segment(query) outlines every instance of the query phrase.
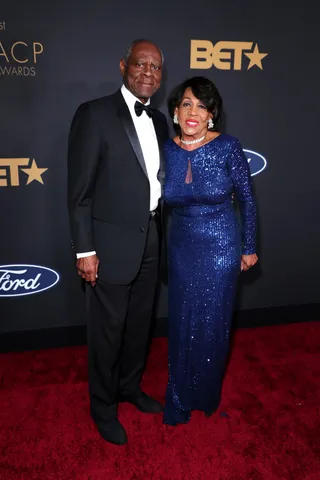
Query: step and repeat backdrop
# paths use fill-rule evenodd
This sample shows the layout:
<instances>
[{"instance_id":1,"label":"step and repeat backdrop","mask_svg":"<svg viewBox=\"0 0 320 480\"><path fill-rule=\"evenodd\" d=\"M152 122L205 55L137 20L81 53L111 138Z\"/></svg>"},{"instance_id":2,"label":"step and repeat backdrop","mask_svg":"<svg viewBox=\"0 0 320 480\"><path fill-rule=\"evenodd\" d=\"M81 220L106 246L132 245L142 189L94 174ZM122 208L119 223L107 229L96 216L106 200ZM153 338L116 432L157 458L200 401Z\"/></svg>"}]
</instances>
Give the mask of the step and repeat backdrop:
<instances>
[{"instance_id":1,"label":"step and repeat backdrop","mask_svg":"<svg viewBox=\"0 0 320 480\"><path fill-rule=\"evenodd\" d=\"M0 211L1 224L0 245L0 332L85 324L83 290L75 269L75 260L71 247L66 203L67 139L71 120L77 106L84 101L113 93L121 86L119 62L127 45L136 38L148 38L164 49L165 71L163 84L154 101L167 116L166 100L170 91L178 82L195 75L207 76L215 82L224 100L223 130L240 139L251 169L259 211L259 267L241 278L237 309L309 304L319 302L319 190L320 166L316 128L319 123L318 92L319 88L318 29L319 7L306 1L277 2L275 6L268 2L236 1L196 3L189 0L170 2L114 1L68 2L13 1L2 0L0 12ZM167 317L167 286L162 283L159 295L157 317Z\"/></svg>"}]
</instances>

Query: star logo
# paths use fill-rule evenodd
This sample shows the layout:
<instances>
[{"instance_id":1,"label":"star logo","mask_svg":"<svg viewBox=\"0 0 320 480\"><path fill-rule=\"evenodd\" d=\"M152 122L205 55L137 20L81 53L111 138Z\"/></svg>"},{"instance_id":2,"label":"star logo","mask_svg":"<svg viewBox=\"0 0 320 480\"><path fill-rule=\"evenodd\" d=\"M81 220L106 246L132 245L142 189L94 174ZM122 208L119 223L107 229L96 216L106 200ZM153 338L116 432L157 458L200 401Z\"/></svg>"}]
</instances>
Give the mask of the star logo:
<instances>
[{"instance_id":1,"label":"star logo","mask_svg":"<svg viewBox=\"0 0 320 480\"><path fill-rule=\"evenodd\" d=\"M42 184L43 185L44 183L42 177L42 175L49 169L47 168L39 168L37 165L35 160L33 158L32 164L30 168L21 168L22 171L28 175L28 179L26 185L29 185L31 182L36 181Z\"/></svg>"},{"instance_id":2,"label":"star logo","mask_svg":"<svg viewBox=\"0 0 320 480\"><path fill-rule=\"evenodd\" d=\"M251 69L254 66L256 66L262 70L263 70L262 63L262 59L266 57L269 54L265 53L260 53L259 51L258 44L256 44L254 48L253 52L249 53L244 53L249 59L250 61L247 70Z\"/></svg>"}]
</instances>

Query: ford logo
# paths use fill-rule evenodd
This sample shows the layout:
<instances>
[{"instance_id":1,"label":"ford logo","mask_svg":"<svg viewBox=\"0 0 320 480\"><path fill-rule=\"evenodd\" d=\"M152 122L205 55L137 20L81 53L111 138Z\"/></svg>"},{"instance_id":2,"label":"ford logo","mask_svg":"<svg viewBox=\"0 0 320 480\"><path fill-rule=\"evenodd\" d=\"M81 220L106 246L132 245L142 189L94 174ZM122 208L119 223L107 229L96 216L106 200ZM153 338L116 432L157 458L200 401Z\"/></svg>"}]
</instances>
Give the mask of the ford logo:
<instances>
[{"instance_id":1,"label":"ford logo","mask_svg":"<svg viewBox=\"0 0 320 480\"><path fill-rule=\"evenodd\" d=\"M58 282L60 277L57 272L47 267L23 264L21 265L0 265L0 297L8 297L29 295L42 292L51 288Z\"/></svg>"},{"instance_id":2,"label":"ford logo","mask_svg":"<svg viewBox=\"0 0 320 480\"><path fill-rule=\"evenodd\" d=\"M267 162L265 158L260 154L254 151L246 149L243 149L244 152L248 161L250 170L252 176L256 175L260 173L266 168L267 164Z\"/></svg>"}]
</instances>

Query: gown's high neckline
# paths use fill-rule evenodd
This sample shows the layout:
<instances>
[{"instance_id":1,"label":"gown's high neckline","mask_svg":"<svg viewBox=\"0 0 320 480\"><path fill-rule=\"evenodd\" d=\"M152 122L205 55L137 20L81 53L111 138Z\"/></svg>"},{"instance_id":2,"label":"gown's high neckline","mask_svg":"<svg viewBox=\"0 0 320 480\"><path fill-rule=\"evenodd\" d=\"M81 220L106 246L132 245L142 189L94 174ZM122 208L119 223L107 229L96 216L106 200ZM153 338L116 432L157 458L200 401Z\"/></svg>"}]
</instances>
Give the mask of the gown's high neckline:
<instances>
[{"instance_id":1,"label":"gown's high neckline","mask_svg":"<svg viewBox=\"0 0 320 480\"><path fill-rule=\"evenodd\" d=\"M220 133L220 134L208 142L192 150L187 150L179 145L172 139L170 139L175 146L183 151L185 151L189 153L197 151L204 147L208 146L209 145L216 141L220 137L225 135L224 133Z\"/></svg>"}]
</instances>

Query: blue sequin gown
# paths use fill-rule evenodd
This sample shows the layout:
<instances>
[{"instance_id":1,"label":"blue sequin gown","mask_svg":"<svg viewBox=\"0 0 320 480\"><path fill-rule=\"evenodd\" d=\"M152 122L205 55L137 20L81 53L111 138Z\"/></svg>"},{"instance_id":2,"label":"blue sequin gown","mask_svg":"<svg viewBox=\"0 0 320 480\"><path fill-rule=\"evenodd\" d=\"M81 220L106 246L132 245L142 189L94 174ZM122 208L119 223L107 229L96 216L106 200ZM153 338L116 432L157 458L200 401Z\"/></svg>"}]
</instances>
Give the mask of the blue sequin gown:
<instances>
[{"instance_id":1,"label":"blue sequin gown","mask_svg":"<svg viewBox=\"0 0 320 480\"><path fill-rule=\"evenodd\" d=\"M210 142L192 151L185 151L171 139L165 144L166 166L166 178L164 190L164 199L173 209L168 244L168 269L169 273L168 294L169 346L169 375L164 416L164 423L171 425L189 422L192 410L201 410L208 413L217 409L220 401L222 383L229 347L230 326L237 281L240 270L241 254L255 254L256 212L248 163L238 140L230 135L222 134ZM232 199L233 192L239 204L241 225Z\"/></svg>"}]
</instances>

